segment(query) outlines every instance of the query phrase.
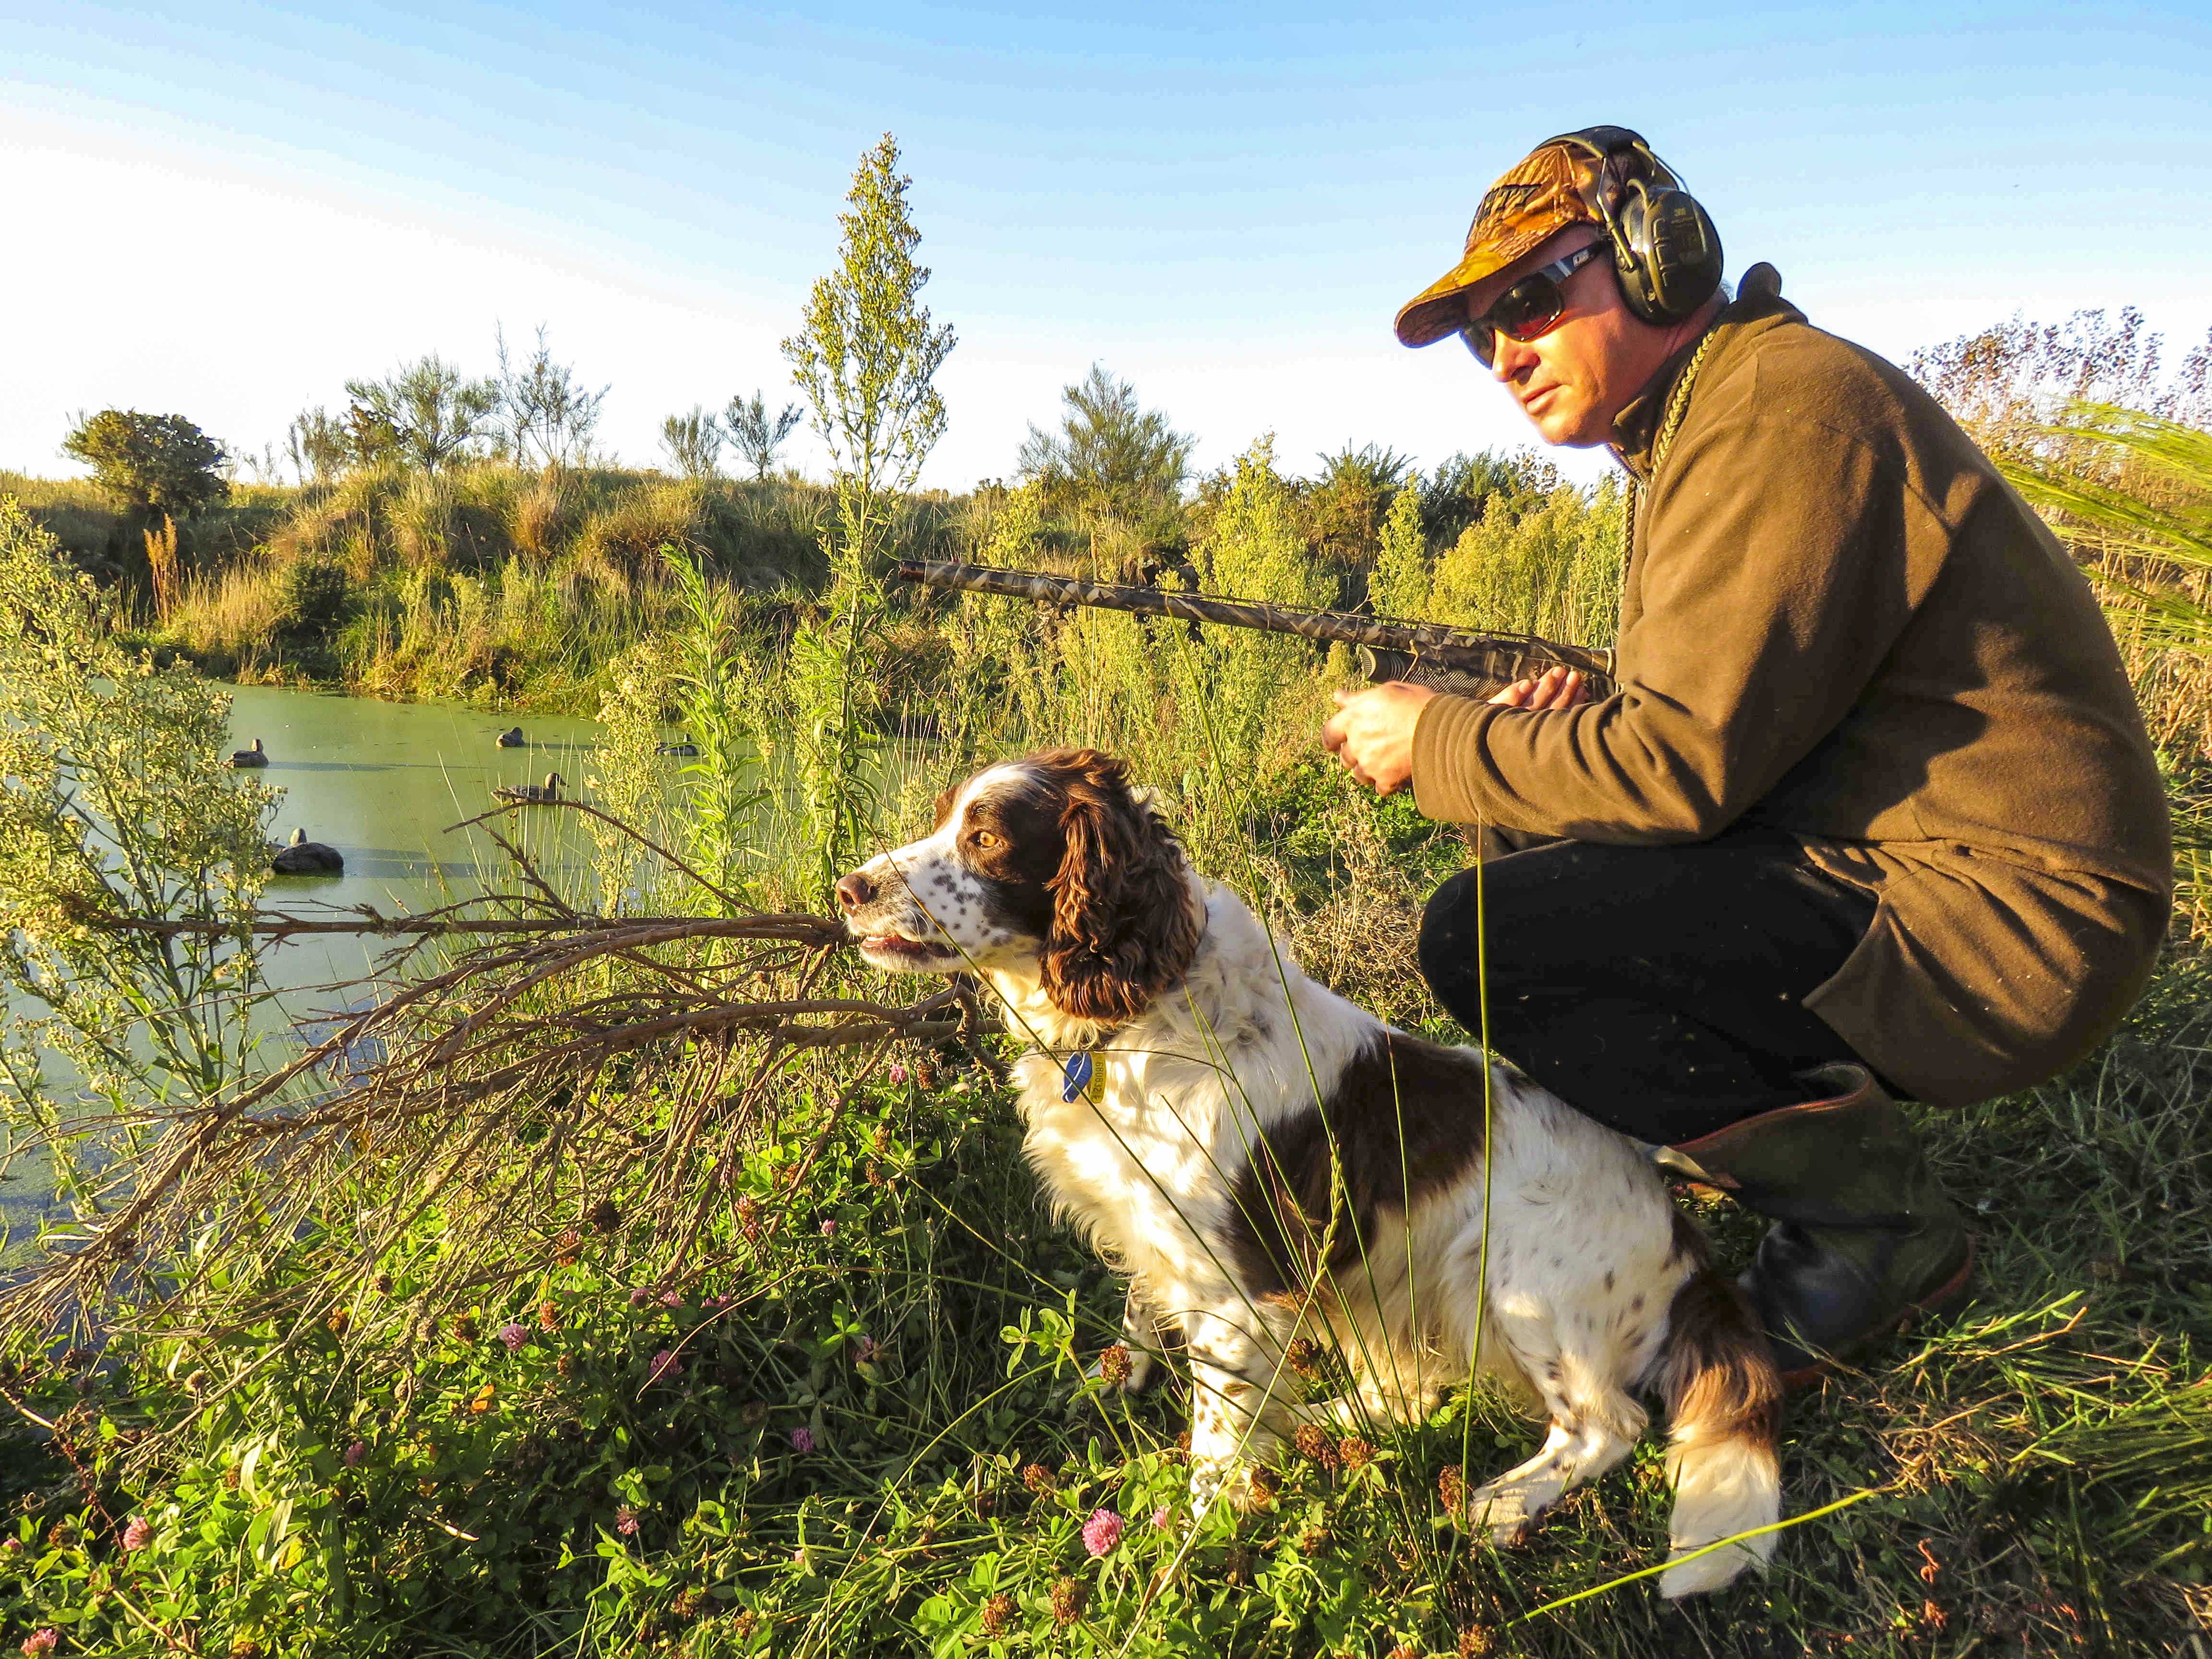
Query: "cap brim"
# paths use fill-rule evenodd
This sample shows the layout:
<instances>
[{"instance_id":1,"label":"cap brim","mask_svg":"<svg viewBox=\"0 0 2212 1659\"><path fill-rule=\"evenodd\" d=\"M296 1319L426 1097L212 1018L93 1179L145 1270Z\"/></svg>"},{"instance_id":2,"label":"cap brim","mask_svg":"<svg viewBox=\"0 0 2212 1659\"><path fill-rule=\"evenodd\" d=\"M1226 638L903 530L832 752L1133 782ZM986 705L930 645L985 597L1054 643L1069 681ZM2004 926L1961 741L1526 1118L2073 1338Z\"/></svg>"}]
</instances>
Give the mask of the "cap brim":
<instances>
[{"instance_id":1,"label":"cap brim","mask_svg":"<svg viewBox=\"0 0 2212 1659\"><path fill-rule=\"evenodd\" d=\"M1467 256L1453 269L1407 303L1397 314L1394 325L1400 343L1409 348L1423 348L1458 331L1468 319L1465 295L1518 257L1490 248Z\"/></svg>"},{"instance_id":2,"label":"cap brim","mask_svg":"<svg viewBox=\"0 0 2212 1659\"><path fill-rule=\"evenodd\" d=\"M1548 215L1533 222L1524 222L1495 241L1468 252L1455 267L1401 307L1394 324L1397 339L1407 348L1422 348L1458 332L1469 319L1471 303L1484 307L1494 295L1486 291L1494 286L1492 279L1543 245L1561 230L1588 221L1565 215Z\"/></svg>"}]
</instances>

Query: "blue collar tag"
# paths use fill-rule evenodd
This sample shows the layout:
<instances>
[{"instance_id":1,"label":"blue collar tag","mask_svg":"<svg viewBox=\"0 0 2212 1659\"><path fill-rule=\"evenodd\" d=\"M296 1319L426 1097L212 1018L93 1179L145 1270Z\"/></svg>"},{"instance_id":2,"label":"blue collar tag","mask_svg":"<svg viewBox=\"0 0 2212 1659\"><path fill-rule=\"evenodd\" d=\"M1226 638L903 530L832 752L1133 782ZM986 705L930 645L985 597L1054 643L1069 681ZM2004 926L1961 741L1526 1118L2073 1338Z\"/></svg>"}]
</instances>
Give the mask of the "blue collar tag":
<instances>
[{"instance_id":1,"label":"blue collar tag","mask_svg":"<svg viewBox=\"0 0 2212 1659\"><path fill-rule=\"evenodd\" d=\"M1078 1050L1070 1056L1064 1066L1064 1084L1062 1099L1065 1103L1072 1103L1079 1097L1085 1094L1092 1079L1094 1068L1091 1054L1088 1051Z\"/></svg>"}]
</instances>

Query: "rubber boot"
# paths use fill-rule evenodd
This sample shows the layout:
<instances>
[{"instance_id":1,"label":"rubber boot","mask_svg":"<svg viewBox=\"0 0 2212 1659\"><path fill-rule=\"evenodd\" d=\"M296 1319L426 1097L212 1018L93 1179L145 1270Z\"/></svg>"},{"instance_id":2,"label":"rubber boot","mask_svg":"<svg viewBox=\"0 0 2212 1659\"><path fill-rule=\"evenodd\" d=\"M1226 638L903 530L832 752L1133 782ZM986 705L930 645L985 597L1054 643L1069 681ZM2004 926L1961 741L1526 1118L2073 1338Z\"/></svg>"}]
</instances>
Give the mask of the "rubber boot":
<instances>
[{"instance_id":1,"label":"rubber boot","mask_svg":"<svg viewBox=\"0 0 2212 1659\"><path fill-rule=\"evenodd\" d=\"M1739 1285L1763 1319L1783 1381L1794 1387L1815 1379L1832 1360L1847 1360L1917 1312L1942 1305L1964 1290L1973 1267L1972 1238L1924 1160L1917 1139L1903 1110L1863 1066L1840 1064L1808 1075L1815 1085L1838 1091L1829 1097L1756 1115L1662 1152L1662 1164L1727 1191L1745 1206L1774 1221Z\"/></svg>"}]
</instances>

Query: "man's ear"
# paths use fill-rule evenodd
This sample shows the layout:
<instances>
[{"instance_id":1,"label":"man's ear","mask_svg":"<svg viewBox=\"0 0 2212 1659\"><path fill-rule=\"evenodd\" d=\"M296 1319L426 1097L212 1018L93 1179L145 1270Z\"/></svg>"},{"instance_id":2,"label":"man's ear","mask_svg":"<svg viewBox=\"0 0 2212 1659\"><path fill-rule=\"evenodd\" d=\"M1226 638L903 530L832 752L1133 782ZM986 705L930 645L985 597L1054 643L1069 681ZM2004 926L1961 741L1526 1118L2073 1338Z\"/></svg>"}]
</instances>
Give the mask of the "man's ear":
<instances>
[{"instance_id":1,"label":"man's ear","mask_svg":"<svg viewBox=\"0 0 2212 1659\"><path fill-rule=\"evenodd\" d=\"M1042 984L1053 1006L1071 1017L1110 1024L1134 1018L1187 969L1198 944L1201 922L1190 897L1183 850L1155 811L1134 799L1121 763L1095 750L1056 751L1036 763L1052 772L1066 801L1060 819L1066 846L1060 868L1048 886L1054 899L1053 926L1043 955Z\"/></svg>"}]
</instances>

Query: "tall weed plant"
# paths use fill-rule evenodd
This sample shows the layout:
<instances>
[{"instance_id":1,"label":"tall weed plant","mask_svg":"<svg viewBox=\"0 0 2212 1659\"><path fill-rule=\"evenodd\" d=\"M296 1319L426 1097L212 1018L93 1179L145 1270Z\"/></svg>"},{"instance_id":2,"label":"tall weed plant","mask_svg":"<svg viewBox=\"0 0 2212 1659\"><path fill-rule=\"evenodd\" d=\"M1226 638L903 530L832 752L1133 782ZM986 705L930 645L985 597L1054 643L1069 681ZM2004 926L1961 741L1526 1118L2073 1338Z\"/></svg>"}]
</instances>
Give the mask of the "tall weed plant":
<instances>
[{"instance_id":1,"label":"tall weed plant","mask_svg":"<svg viewBox=\"0 0 2212 1659\"><path fill-rule=\"evenodd\" d=\"M669 658L669 691L687 743L697 752L684 759L679 773L685 787L680 819L693 860L726 890L746 884L749 863L761 850L755 838L757 810L769 799L768 769L776 760L776 736L789 724L779 679L759 673L757 659L742 648L727 590L710 582L696 562L669 548L664 554L675 577L682 607Z\"/></svg>"},{"instance_id":2,"label":"tall weed plant","mask_svg":"<svg viewBox=\"0 0 2212 1659\"><path fill-rule=\"evenodd\" d=\"M878 566L901 507L945 425L945 406L933 379L956 341L951 327L935 325L918 298L931 273L913 258L921 240L907 201L911 179L898 172L899 147L888 133L860 159L842 215L839 266L813 285L801 330L782 345L831 462L836 521L821 543L830 575L826 590L797 630L792 643L793 732L811 830L818 848L817 888L823 896L871 838L877 811L882 708L873 659L887 612Z\"/></svg>"},{"instance_id":3,"label":"tall weed plant","mask_svg":"<svg viewBox=\"0 0 2212 1659\"><path fill-rule=\"evenodd\" d=\"M12 1004L0 1042L9 1163L31 1152L51 1160L55 1191L88 1222L118 1200L101 1185L100 1169L162 1137L166 1108L218 1097L253 1071L264 983L246 933L269 871L268 824L280 794L223 763L228 697L185 667L162 668L125 643L113 596L69 568L56 542L11 498L0 498L0 618L12 643L0 656L0 963ZM222 932L168 933L162 923L217 921Z\"/></svg>"},{"instance_id":4,"label":"tall weed plant","mask_svg":"<svg viewBox=\"0 0 2212 1659\"><path fill-rule=\"evenodd\" d=\"M1478 520L1437 558L1431 571L1426 614L1431 620L1540 635L1547 638L1592 646L1610 644L1617 628L1623 571L1621 534L1626 492L1608 476L1590 497L1564 485L1531 501L1492 495Z\"/></svg>"},{"instance_id":5,"label":"tall weed plant","mask_svg":"<svg viewBox=\"0 0 2212 1659\"><path fill-rule=\"evenodd\" d=\"M1182 781L1185 817L1200 841L1231 833L1244 817L1240 806L1255 760L1262 776L1280 771L1292 756L1309 748L1322 702L1315 671L1321 659L1310 641L1238 629L1201 630L1197 640L1170 626L1164 649L1154 649L1166 667L1178 717L1164 727L1176 733L1171 775ZM1271 437L1255 444L1235 463L1233 481L1214 514L1196 558L1206 590L1297 606L1322 606L1335 602L1334 585L1307 555L1287 485L1277 470Z\"/></svg>"}]
</instances>

